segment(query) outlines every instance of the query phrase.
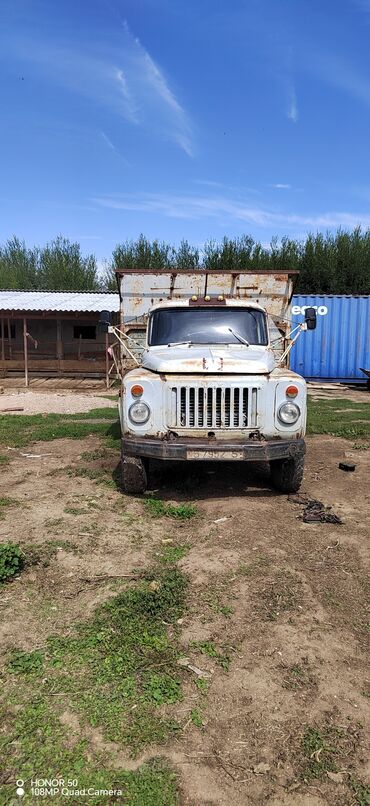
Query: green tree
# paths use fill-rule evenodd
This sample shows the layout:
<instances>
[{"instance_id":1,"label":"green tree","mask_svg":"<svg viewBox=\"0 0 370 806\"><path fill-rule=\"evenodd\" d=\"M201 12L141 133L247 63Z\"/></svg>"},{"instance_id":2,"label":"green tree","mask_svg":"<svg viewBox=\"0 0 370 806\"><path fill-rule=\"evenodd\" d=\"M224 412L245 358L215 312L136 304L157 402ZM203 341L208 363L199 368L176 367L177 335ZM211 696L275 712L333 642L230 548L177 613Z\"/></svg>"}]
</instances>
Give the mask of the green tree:
<instances>
[{"instance_id":1,"label":"green tree","mask_svg":"<svg viewBox=\"0 0 370 806\"><path fill-rule=\"evenodd\" d=\"M181 270L197 270L200 266L199 260L200 258L198 249L190 245L187 240L182 240L177 250L176 249L174 258L175 268Z\"/></svg>"},{"instance_id":2,"label":"green tree","mask_svg":"<svg viewBox=\"0 0 370 806\"><path fill-rule=\"evenodd\" d=\"M3 289L27 289L31 290L37 288L38 256L38 251L36 248L32 249L28 249L23 241L14 236L10 239L2 246L0 244L0 287Z\"/></svg>"},{"instance_id":3,"label":"green tree","mask_svg":"<svg viewBox=\"0 0 370 806\"><path fill-rule=\"evenodd\" d=\"M82 256L80 245L76 242L72 242L60 235L40 250L37 280L39 288L47 290L73 290L80 291L97 290L99 286L96 260L94 255Z\"/></svg>"}]
</instances>

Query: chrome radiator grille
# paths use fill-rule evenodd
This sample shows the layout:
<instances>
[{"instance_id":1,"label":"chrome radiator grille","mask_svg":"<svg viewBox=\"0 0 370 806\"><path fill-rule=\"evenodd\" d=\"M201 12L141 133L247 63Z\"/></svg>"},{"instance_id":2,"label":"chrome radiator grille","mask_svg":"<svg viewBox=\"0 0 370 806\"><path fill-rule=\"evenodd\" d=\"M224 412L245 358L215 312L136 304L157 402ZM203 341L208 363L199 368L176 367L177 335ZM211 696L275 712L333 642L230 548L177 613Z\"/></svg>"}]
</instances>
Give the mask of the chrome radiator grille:
<instances>
[{"instance_id":1,"label":"chrome radiator grille","mask_svg":"<svg viewBox=\"0 0 370 806\"><path fill-rule=\"evenodd\" d=\"M252 428L257 426L257 387L240 387L232 386L226 387L214 386L200 387L192 385L178 385L169 387L170 428L190 428L229 429Z\"/></svg>"}]
</instances>

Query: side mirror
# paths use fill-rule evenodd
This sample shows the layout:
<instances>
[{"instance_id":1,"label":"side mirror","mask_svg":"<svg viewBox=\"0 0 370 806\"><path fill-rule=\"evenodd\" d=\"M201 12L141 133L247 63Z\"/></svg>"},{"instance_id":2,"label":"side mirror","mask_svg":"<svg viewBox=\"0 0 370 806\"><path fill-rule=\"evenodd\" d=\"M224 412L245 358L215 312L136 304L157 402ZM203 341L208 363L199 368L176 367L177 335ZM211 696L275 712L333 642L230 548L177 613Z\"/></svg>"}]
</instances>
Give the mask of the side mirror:
<instances>
[{"instance_id":1,"label":"side mirror","mask_svg":"<svg viewBox=\"0 0 370 806\"><path fill-rule=\"evenodd\" d=\"M316 329L317 321L317 317L315 308L311 307L309 307L305 309L305 320L307 327L308 330L312 330Z\"/></svg>"},{"instance_id":2,"label":"side mirror","mask_svg":"<svg viewBox=\"0 0 370 806\"><path fill-rule=\"evenodd\" d=\"M108 332L108 328L111 323L111 313L108 311L103 311L100 313L99 322L98 324L100 332L106 333Z\"/></svg>"}]
</instances>

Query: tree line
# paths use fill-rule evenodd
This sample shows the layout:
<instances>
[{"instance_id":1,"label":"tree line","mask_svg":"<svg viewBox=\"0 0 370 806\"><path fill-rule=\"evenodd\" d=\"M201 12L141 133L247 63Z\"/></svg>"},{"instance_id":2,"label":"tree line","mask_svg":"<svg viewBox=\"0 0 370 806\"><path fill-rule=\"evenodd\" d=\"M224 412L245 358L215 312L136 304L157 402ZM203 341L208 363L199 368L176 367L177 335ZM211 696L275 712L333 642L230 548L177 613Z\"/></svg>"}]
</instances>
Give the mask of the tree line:
<instances>
[{"instance_id":1,"label":"tree line","mask_svg":"<svg viewBox=\"0 0 370 806\"><path fill-rule=\"evenodd\" d=\"M339 230L335 233L318 234L308 234L305 240L297 240L285 237L280 240L273 238L268 249L249 235L235 238L226 237L220 242L210 240L200 249L183 240L178 247L162 241L148 239L142 234L135 240L126 240L116 246L103 272L99 272L96 258L93 254L82 256L80 244L69 240L61 235L43 247L29 247L16 236L0 246L0 288L26 290L116 290L115 270L119 268L159 271L164 270L206 270L243 271L270 270L279 272L296 269L299 273L295 289L296 293L333 294L370 294L370 230L363 231L358 227L351 231Z\"/></svg>"}]
</instances>

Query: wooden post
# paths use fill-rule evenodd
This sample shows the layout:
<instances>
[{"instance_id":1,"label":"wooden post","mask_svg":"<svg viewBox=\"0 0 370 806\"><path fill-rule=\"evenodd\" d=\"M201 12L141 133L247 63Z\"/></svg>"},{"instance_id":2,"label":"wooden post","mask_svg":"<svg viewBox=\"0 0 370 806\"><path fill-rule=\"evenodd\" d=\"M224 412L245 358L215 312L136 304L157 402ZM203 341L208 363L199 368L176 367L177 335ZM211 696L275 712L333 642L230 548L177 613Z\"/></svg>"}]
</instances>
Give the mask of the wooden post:
<instances>
[{"instance_id":1,"label":"wooden post","mask_svg":"<svg viewBox=\"0 0 370 806\"><path fill-rule=\"evenodd\" d=\"M29 386L28 373L28 354L27 331L27 323L26 318L23 318L23 330L24 352L24 360L25 382L25 386L27 387Z\"/></svg>"},{"instance_id":2,"label":"wooden post","mask_svg":"<svg viewBox=\"0 0 370 806\"><path fill-rule=\"evenodd\" d=\"M10 318L8 318L8 340L9 354L9 358L12 359L12 352L11 333L11 327Z\"/></svg>"},{"instance_id":3,"label":"wooden post","mask_svg":"<svg viewBox=\"0 0 370 806\"><path fill-rule=\"evenodd\" d=\"M1 351L3 366L1 372L1 377L5 377L6 376L5 367L5 351L4 334L5 320L2 316L1 321Z\"/></svg>"},{"instance_id":4,"label":"wooden post","mask_svg":"<svg viewBox=\"0 0 370 806\"><path fill-rule=\"evenodd\" d=\"M58 371L59 376L62 374L61 369L61 361L63 358L63 352L62 331L62 327L61 320L57 319L56 323L57 337L57 343L56 345L57 349Z\"/></svg>"},{"instance_id":5,"label":"wooden post","mask_svg":"<svg viewBox=\"0 0 370 806\"><path fill-rule=\"evenodd\" d=\"M106 388L109 389L110 382L109 375L109 356L108 352L109 344L109 335L107 332L105 335L105 344L106 364Z\"/></svg>"}]
</instances>

